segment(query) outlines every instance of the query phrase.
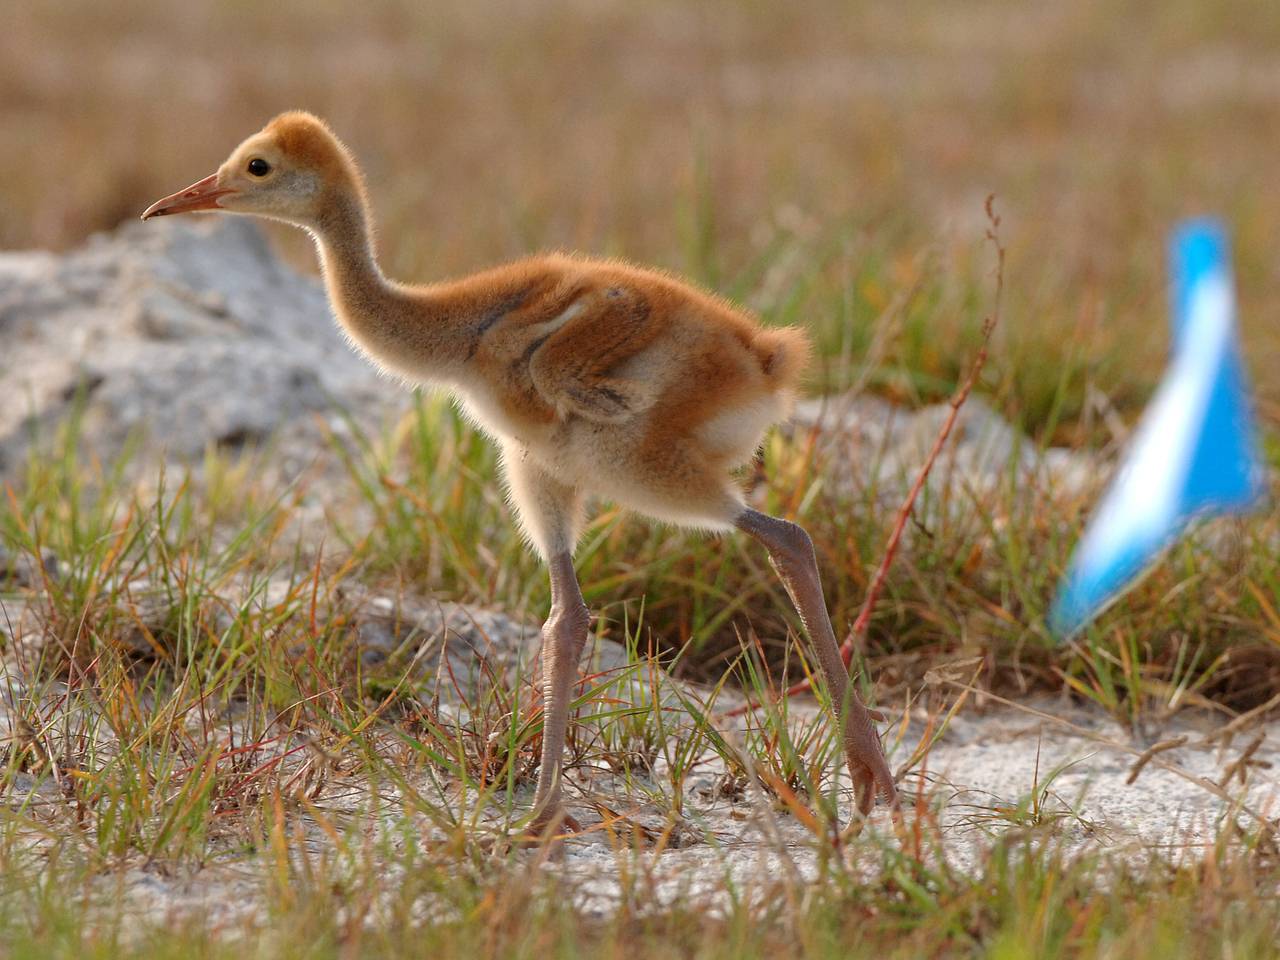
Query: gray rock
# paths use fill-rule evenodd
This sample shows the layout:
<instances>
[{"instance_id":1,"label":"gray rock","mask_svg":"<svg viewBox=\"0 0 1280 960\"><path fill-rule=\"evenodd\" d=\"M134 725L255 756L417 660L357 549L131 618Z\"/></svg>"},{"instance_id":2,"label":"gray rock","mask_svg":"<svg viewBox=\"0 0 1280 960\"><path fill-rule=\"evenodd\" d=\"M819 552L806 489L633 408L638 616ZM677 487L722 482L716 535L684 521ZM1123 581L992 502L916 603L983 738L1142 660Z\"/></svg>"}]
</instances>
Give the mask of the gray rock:
<instances>
[{"instance_id":1,"label":"gray rock","mask_svg":"<svg viewBox=\"0 0 1280 960\"><path fill-rule=\"evenodd\" d=\"M360 412L380 412L405 401L405 391L384 380L349 347L333 323L320 283L288 268L274 256L258 228L248 219L209 217L130 224L64 256L35 252L0 253L0 396L0 470L13 469L34 435L47 435L83 402L83 436L92 451L110 458L133 433L180 461L199 457L209 444L238 446L270 435L288 423L307 429L315 414L345 407Z\"/></svg>"},{"instance_id":2,"label":"gray rock","mask_svg":"<svg viewBox=\"0 0 1280 960\"><path fill-rule=\"evenodd\" d=\"M367 668L389 664L397 670L408 669L420 677L440 677L440 693L447 694L455 683L465 694L477 688L483 670L495 677L536 676L541 637L538 624L524 623L501 612L436 600L354 593L348 596L358 611L357 631L361 660ZM626 651L616 642L604 640L591 642L583 660L583 667L593 672L617 671L627 665Z\"/></svg>"},{"instance_id":3,"label":"gray rock","mask_svg":"<svg viewBox=\"0 0 1280 960\"><path fill-rule=\"evenodd\" d=\"M872 488L887 505L899 503L929 454L952 408L946 402L909 411L874 396L848 394L813 399L799 404L788 428L792 431L814 431L829 481L846 492L857 493ZM973 495L984 495L1003 483L1016 482L1016 489L1056 495L1075 495L1094 480L1095 464L1087 454L1056 448L1042 451L977 396L971 395L961 410L952 431L931 472L925 491L935 497L950 489L957 508L969 510Z\"/></svg>"}]
</instances>

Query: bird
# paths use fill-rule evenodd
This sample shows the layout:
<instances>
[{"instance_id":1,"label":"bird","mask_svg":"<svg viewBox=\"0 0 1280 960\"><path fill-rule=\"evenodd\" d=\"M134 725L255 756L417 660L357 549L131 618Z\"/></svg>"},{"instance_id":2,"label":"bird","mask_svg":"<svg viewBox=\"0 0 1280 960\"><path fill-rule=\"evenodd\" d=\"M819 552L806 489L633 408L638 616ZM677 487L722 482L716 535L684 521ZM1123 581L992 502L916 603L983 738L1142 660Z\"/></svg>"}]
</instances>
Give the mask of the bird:
<instances>
[{"instance_id":1,"label":"bird","mask_svg":"<svg viewBox=\"0 0 1280 960\"><path fill-rule=\"evenodd\" d=\"M602 498L652 520L719 534L739 532L762 544L799 617L834 706L859 814L868 815L881 795L898 811L898 797L872 715L855 690L828 616L813 541L799 524L749 507L735 475L753 459L767 431L789 414L811 355L811 341L800 327L769 327L728 301L665 272L620 261L556 252L536 255L457 279L412 285L388 279L377 264L369 191L353 154L324 121L309 112L289 110L240 143L213 174L147 207L141 219L197 212L253 215L298 226L313 236L335 321L355 349L383 371L408 383L450 390L466 416L497 444L507 495L526 539L545 564L550 582L550 609L541 630L540 688L543 716L540 764L527 831L533 843L563 837L564 824L574 822L563 801L563 756L572 697L591 622L572 559L589 504Z\"/></svg>"}]
</instances>

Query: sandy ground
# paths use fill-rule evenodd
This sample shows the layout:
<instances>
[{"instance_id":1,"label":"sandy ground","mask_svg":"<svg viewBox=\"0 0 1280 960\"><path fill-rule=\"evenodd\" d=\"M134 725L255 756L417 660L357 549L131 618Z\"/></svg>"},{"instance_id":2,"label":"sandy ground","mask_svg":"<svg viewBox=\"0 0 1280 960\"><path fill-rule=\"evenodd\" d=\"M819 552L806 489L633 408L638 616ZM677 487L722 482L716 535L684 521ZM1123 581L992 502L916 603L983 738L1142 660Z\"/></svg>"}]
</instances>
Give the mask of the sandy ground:
<instances>
[{"instance_id":1,"label":"sandy ground","mask_svg":"<svg viewBox=\"0 0 1280 960\"><path fill-rule=\"evenodd\" d=\"M1037 830L1073 853L1099 851L1145 861L1154 852L1173 862L1202 857L1218 833L1224 817L1235 816L1242 827L1275 815L1280 792L1276 771L1276 724L1253 726L1233 737L1215 737L1225 724L1214 717L1182 715L1166 724L1158 736L1138 738L1099 710L1054 697L1037 697L1016 706L996 705L957 714L926 757L901 780L910 821L923 809L935 814L940 842L929 855L945 857L950 866L966 870L992 841L1008 830ZM818 853L809 830L779 806L765 802L714 800L720 773L712 765L691 787L687 819L707 841L652 856L652 867L667 893L684 897L706 891L713 902L722 895L726 876L742 890L786 870L802 878L815 875ZM616 853L606 835L596 834L572 841L566 859L569 872L581 881L584 901L600 911L618 897ZM912 717L890 763L896 769L911 755L929 723L922 712ZM873 816L869 834L879 843L894 843L890 816L882 805ZM1152 745L1186 737L1183 745L1160 752L1129 782L1137 756ZM1249 759L1243 789L1238 778L1220 787L1232 765L1261 736ZM797 716L814 710L811 701L795 707ZM850 816L846 783L841 816ZM849 855L856 861L858 840Z\"/></svg>"},{"instance_id":2,"label":"sandy ground","mask_svg":"<svg viewBox=\"0 0 1280 960\"><path fill-rule=\"evenodd\" d=\"M971 701L951 722L925 758L901 778L909 825L923 812L935 831L925 856L961 870L973 868L985 848L1007 831L1030 832L1075 853L1099 852L1145 862L1154 854L1175 862L1201 858L1218 834L1224 817L1235 817L1242 826L1274 815L1280 795L1275 767L1279 723L1254 724L1224 738L1224 720L1184 710L1157 731L1138 738L1098 710L1058 697L1037 697L1015 706ZM784 877L805 882L819 876L819 846L803 822L757 788L723 791L724 765L708 754L687 778L682 820L670 831L670 784L661 761L650 776L625 776L593 767L570 769L567 786L570 808L583 831L566 842L563 859L541 865L565 878L582 911L606 915L625 901L628 878L643 877L661 902L703 903L712 911L726 903L727 889L750 893ZM204 916L225 929L264 913L266 864L230 851L190 870L137 865L101 875L98 892L150 921ZM368 813L369 793L350 782L341 791L322 794L315 804L336 822L374 832L378 818ZM856 870L874 871L882 845L896 844L888 811L878 808L862 837L847 844L845 855ZM11 807L55 806L63 801L52 782L20 775L6 797ZM891 732L891 765L898 770L913 753L930 720L921 709ZM1136 753L1180 737L1186 741L1155 756L1130 784ZM310 854L322 853L330 843L314 823L302 823ZM791 720L800 724L817 716L817 705L809 698L794 699ZM596 666L618 663L621 653L609 644L596 653ZM742 734L744 720L723 720L719 725L733 743ZM1252 746L1244 782L1226 776ZM723 693L717 706L720 711L738 702ZM536 850L518 854L532 865L541 859ZM848 790L841 799L842 818L849 817ZM706 691L683 687L685 695L701 698Z\"/></svg>"}]
</instances>

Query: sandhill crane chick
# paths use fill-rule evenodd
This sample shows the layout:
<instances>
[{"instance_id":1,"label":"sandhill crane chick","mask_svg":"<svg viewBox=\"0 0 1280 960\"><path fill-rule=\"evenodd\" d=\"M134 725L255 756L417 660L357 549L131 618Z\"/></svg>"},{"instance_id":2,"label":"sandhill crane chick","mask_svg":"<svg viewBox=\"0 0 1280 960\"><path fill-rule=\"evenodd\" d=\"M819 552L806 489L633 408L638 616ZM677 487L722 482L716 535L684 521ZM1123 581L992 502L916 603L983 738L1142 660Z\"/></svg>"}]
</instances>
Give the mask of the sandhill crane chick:
<instances>
[{"instance_id":1,"label":"sandhill crane chick","mask_svg":"<svg viewBox=\"0 0 1280 960\"><path fill-rule=\"evenodd\" d=\"M376 262L365 183L352 155L321 120L307 113L289 111L240 144L214 174L149 207L142 219L198 211L252 214L286 222L310 231L317 243L329 299L338 322L356 348L383 369L411 383L441 385L452 391L472 420L500 445L508 492L528 539L549 567L552 603L543 631L542 668L544 731L531 829L549 837L566 821L561 798L561 768L570 701L590 623L572 561L587 497L606 497L649 517L711 531L741 530L764 545L797 610L839 713L859 810L865 815L881 792L896 806L896 791L871 717L853 689L828 617L811 540L799 525L748 508L732 473L755 453L765 431L787 414L811 349L798 329L769 329L722 300L655 270L562 254L537 256L452 281L413 286L386 279Z\"/></svg>"}]
</instances>

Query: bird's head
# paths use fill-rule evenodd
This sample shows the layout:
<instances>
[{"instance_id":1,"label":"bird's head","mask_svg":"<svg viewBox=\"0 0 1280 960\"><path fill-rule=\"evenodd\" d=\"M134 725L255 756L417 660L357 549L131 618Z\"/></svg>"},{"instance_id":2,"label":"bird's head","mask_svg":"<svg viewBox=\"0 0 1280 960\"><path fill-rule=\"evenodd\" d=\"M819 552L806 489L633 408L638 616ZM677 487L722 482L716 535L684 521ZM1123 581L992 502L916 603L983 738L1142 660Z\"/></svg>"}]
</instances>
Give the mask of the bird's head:
<instances>
[{"instance_id":1,"label":"bird's head","mask_svg":"<svg viewBox=\"0 0 1280 960\"><path fill-rule=\"evenodd\" d=\"M263 129L241 143L215 173L151 205L142 215L143 220L158 216L200 211L218 211L265 216L312 229L317 228L327 208L340 199L364 194L360 174L349 151L322 120L308 113L297 111L280 114Z\"/></svg>"}]
</instances>

